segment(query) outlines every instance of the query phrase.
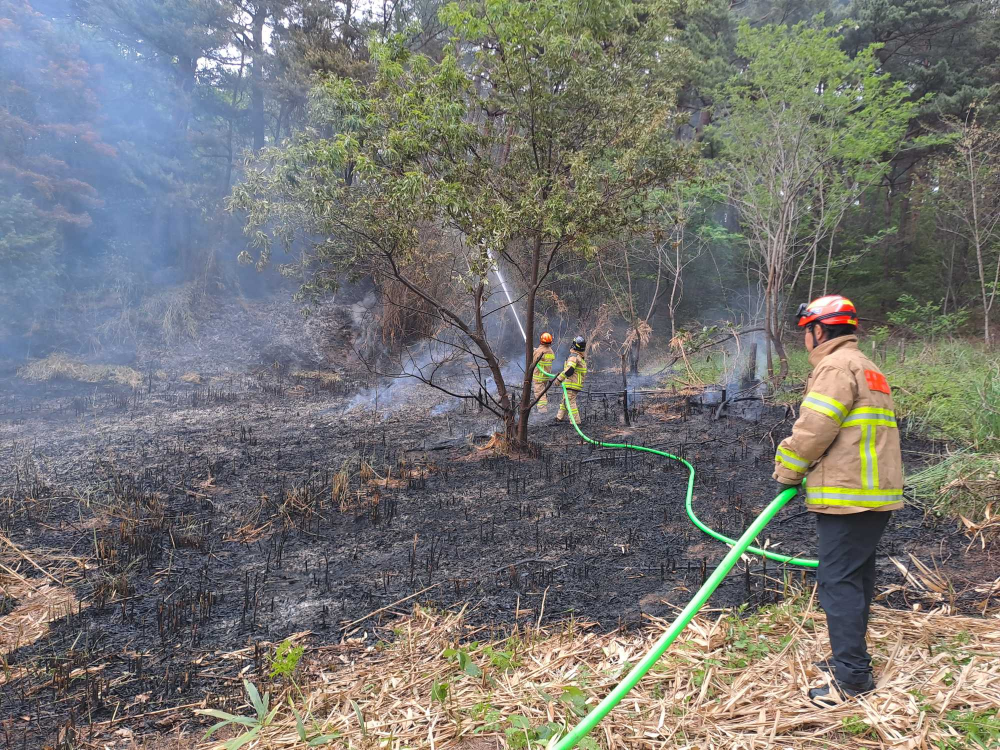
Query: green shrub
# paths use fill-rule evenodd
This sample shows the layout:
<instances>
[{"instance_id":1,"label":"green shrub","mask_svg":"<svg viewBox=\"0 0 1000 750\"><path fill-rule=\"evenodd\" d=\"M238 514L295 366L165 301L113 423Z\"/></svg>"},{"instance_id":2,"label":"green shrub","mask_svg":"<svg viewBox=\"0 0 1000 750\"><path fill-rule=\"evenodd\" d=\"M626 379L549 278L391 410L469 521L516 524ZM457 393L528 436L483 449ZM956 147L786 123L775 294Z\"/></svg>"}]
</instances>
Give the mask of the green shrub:
<instances>
[{"instance_id":1,"label":"green shrub","mask_svg":"<svg viewBox=\"0 0 1000 750\"><path fill-rule=\"evenodd\" d=\"M939 336L953 336L967 323L969 315L967 310L962 309L949 313L941 313L942 304L932 302L920 303L911 295L905 294L897 299L901 306L888 314L888 321L893 325L912 335L925 339L933 339Z\"/></svg>"}]
</instances>

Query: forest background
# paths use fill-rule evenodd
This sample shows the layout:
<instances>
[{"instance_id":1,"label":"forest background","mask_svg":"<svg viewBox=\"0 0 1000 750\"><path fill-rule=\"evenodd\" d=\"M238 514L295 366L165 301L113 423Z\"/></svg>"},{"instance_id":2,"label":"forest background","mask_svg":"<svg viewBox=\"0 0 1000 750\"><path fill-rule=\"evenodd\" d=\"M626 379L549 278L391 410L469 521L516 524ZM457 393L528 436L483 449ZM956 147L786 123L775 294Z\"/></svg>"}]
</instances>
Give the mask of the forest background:
<instances>
[{"instance_id":1,"label":"forest background","mask_svg":"<svg viewBox=\"0 0 1000 750\"><path fill-rule=\"evenodd\" d=\"M995 360L995 300L1000 279L1000 126L998 122L1000 3L938 0L606 2L356 2L235 0L0 0L0 356L19 363L53 354L126 359L141 338L174 343L196 334L204 308L232 295L256 296L287 288L314 302L344 290L371 295L382 367L387 356L429 382L444 363L470 357L510 435L527 440L528 389L506 367L520 344L516 328L489 326L506 306L494 272L505 272L530 340L545 326L562 338L587 334L597 357L640 373L681 357L694 377L717 380L720 360L696 360L696 352L736 331L760 331L772 382L789 396L807 366L796 348L786 351L793 303L828 292L847 293L859 307L870 350L896 375L902 407L933 434L985 447L996 442L1000 386Z\"/></svg>"}]
</instances>

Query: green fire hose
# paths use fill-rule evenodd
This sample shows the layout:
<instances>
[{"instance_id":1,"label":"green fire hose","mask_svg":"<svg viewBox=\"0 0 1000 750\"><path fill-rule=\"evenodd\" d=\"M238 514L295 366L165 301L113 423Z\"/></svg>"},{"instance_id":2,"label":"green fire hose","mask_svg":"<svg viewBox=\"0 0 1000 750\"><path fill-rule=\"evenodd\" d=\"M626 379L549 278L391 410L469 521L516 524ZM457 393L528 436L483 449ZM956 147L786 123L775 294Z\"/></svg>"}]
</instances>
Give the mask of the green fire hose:
<instances>
[{"instance_id":1,"label":"green fire hose","mask_svg":"<svg viewBox=\"0 0 1000 750\"><path fill-rule=\"evenodd\" d=\"M626 695L654 665L707 601L742 555L748 552L779 562L806 567L818 567L818 561L782 555L750 545L773 518L797 493L797 488L790 488L778 494L736 541L716 532L703 523L695 514L692 507L695 473L693 465L683 458L648 447L597 441L584 434L573 416L565 383L562 383L563 399L573 427L583 440L599 447L618 449L628 449L650 453L682 463L689 471L685 507L688 516L695 526L708 535L731 546L728 553L673 622L639 663L635 665L622 681L563 738L551 750L570 750L598 724ZM551 378L557 377L538 367L539 371Z\"/></svg>"}]
</instances>

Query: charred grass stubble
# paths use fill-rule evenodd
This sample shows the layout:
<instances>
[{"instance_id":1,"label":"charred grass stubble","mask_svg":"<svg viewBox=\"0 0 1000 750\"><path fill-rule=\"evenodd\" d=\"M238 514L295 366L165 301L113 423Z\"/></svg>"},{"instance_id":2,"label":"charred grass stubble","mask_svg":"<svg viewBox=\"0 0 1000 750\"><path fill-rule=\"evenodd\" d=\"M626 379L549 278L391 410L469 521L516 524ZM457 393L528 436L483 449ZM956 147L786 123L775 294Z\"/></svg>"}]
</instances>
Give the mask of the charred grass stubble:
<instances>
[{"instance_id":1,"label":"charred grass stubble","mask_svg":"<svg viewBox=\"0 0 1000 750\"><path fill-rule=\"evenodd\" d=\"M11 469L0 480L0 524L7 535L30 532L38 549L71 551L52 559L61 581L77 581L86 601L50 599L50 614L33 639L4 645L6 661L22 671L4 679L0 694L17 715L28 716L39 734L98 732L141 715L169 716L172 707L200 701L227 711L244 702L241 678L263 681L271 629L280 637L297 624L321 634L322 642L361 636L379 622L400 616L415 600L442 606L483 601L467 617L504 626L580 612L623 630L686 599L684 591L699 584L722 554L692 530L681 508L686 469L627 451L583 450L567 424L540 435L537 453L510 455L434 445L441 438L432 425L410 426L396 442L386 436L398 427L339 422L335 433L347 452L327 468L331 436L295 423L282 429L302 397L286 375L269 369L265 374L185 391L155 390L115 411L117 425L194 408L205 422L171 432L143 426L96 442L78 493L55 489L34 458L35 447L21 443L3 455ZM754 425L726 417L716 423L682 397L669 397L670 409L650 398L629 403L634 429L623 440L658 446L691 459L699 468L697 493L707 523L732 535L745 528L769 471L769 424ZM792 574L754 561L724 585L716 602L764 604L789 591ZM584 423L612 436L623 418L618 394L581 400ZM790 516L776 523L774 535L785 540L784 552L807 537L800 520ZM58 419L77 419L62 401L21 413L27 427L46 409ZM21 560L19 575L38 590L43 577ZM478 414L464 415L467 434L475 434ZM7 607L19 607L31 589L26 587ZM59 714L43 709L50 700L58 701ZM84 405L90 416L100 402Z\"/></svg>"}]
</instances>

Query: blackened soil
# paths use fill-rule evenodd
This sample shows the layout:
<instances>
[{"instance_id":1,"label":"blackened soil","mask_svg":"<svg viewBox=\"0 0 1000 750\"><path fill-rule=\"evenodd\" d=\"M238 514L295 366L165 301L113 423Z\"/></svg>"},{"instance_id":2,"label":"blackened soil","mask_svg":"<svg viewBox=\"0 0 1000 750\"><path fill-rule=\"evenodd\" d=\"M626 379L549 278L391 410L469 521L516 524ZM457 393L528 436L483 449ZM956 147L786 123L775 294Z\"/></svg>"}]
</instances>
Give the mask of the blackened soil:
<instances>
[{"instance_id":1,"label":"blackened soil","mask_svg":"<svg viewBox=\"0 0 1000 750\"><path fill-rule=\"evenodd\" d=\"M377 393L347 381L322 388L314 381L281 379L274 373L198 385L177 383L138 392L64 385L42 389L8 388L0 401L0 531L41 567L72 589L78 601L73 613L58 613L44 635L5 654L12 671L0 680L0 743L34 748L63 736L97 736L124 728L161 731L193 710L162 711L177 706L242 704L240 677L265 676L267 643L307 630L314 646L367 635L416 603L446 608L468 603L470 619L503 628L519 620L552 620L573 614L611 628L636 624L643 612L666 615L685 602L727 550L692 527L683 510L686 468L658 457L591 449L549 414L535 417L536 454L507 457L479 448L496 425L473 404L444 401L422 386L397 385L378 393L380 412L370 409ZM596 395L582 402L586 431L602 439L656 446L689 459L697 468L695 509L710 526L736 537L774 494L770 476L775 441L786 435L792 420L783 409L758 409L754 421L729 416L713 421L711 410L667 389L633 404L631 427L624 427L619 397ZM913 508L894 515L878 564L888 604L910 607L922 594L898 590L903 581L889 555L906 562L911 553L952 581L958 608L971 611L977 585L997 578L997 566L949 525L933 525ZM712 598L712 606L767 602L779 597L784 570L755 561L736 569ZM813 518L793 502L766 531L769 546L810 557L814 552ZM36 587L51 581L8 547L0 557ZM908 457L918 463L935 447L910 441ZM793 584L810 574L788 571ZM590 387L601 390L599 373Z\"/></svg>"}]
</instances>

